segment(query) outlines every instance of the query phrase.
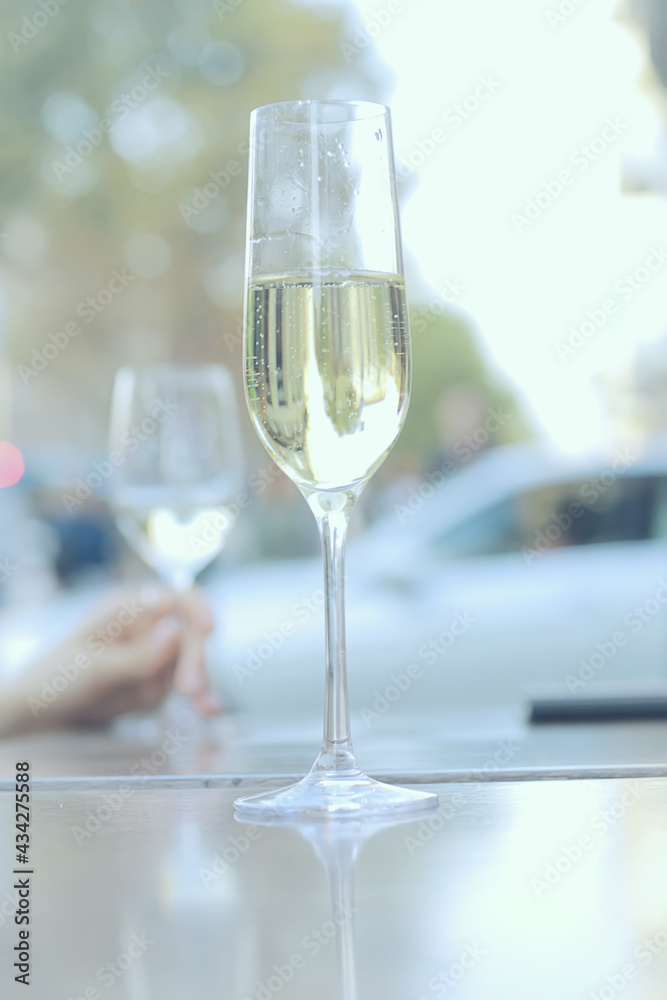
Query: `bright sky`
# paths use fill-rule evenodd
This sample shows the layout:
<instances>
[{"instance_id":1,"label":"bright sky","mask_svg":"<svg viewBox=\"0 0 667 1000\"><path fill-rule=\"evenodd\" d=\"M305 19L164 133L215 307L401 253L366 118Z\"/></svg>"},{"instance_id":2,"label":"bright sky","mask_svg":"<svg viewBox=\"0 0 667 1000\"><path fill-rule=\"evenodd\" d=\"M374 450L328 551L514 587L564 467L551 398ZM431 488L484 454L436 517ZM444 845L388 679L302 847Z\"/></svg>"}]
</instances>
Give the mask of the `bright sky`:
<instances>
[{"instance_id":1,"label":"bright sky","mask_svg":"<svg viewBox=\"0 0 667 1000\"><path fill-rule=\"evenodd\" d=\"M576 451L609 444L609 431L596 380L629 371L639 342L658 339L667 329L667 255L652 254L652 248L667 248L667 200L650 195L628 196L619 191L623 158L650 153L662 131L656 107L637 87L644 60L639 43L613 17L616 0L473 0L467 3L445 3L441 0L405 0L373 40L380 61L394 74L395 88L391 98L396 156L417 166L414 192L403 206L403 245L436 292L454 278L465 287L455 302L474 319L484 349L515 386L538 425L561 449ZM389 5L378 0L355 0L364 24ZM592 335L568 353L571 327L581 328L588 318ZM562 7L574 11L551 25L547 14ZM522 221L528 200L539 196L533 219ZM454 108L468 99L465 120ZM560 172L567 171L568 183L557 188ZM641 268L631 284L623 278Z\"/></svg>"}]
</instances>

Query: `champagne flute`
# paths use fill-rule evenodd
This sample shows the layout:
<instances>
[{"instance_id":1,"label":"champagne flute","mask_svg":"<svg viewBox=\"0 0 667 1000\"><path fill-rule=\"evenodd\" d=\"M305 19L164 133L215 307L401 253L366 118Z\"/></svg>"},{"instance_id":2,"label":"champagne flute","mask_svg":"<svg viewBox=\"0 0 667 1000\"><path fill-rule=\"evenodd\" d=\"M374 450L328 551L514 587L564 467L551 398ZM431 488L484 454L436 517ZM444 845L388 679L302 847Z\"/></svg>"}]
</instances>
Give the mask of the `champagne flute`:
<instances>
[{"instance_id":1,"label":"champagne flute","mask_svg":"<svg viewBox=\"0 0 667 1000\"><path fill-rule=\"evenodd\" d=\"M198 573L221 552L235 517L231 502L243 482L240 435L231 373L221 365L180 366L164 365L120 368L115 379L110 426L110 451L118 457L112 482L111 499L119 528L133 549L166 582L178 590L190 590Z\"/></svg>"},{"instance_id":2,"label":"champagne flute","mask_svg":"<svg viewBox=\"0 0 667 1000\"><path fill-rule=\"evenodd\" d=\"M285 816L379 815L435 808L436 795L376 782L358 768L351 744L346 670L344 616L344 548L349 517L362 490L392 448L406 417L410 385L410 348L397 208L389 109L375 103L331 101L295 101L256 108L251 115L246 269L245 358L245 396L257 434L276 463L296 484L316 518L322 543L325 584L326 656L323 748L308 776L287 789L236 800L237 815L245 819Z\"/></svg>"}]
</instances>

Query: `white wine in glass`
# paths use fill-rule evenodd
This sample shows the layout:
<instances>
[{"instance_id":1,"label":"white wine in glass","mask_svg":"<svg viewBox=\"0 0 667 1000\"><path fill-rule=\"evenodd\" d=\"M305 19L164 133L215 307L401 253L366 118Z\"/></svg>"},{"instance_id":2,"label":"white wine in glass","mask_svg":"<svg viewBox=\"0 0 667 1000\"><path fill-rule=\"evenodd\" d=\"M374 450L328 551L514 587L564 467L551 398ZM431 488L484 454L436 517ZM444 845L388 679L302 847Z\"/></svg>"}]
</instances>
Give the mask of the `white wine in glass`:
<instances>
[{"instance_id":1,"label":"white wine in glass","mask_svg":"<svg viewBox=\"0 0 667 1000\"><path fill-rule=\"evenodd\" d=\"M398 219L389 109L365 102L296 101L257 108L251 115L246 269L245 358L246 399L256 431L270 455L301 491L316 518L322 543L325 581L326 660L324 734L321 752L307 777L289 788L236 800L237 815L250 821L274 817L387 816L395 813L431 810L437 806L437 795L376 782L359 770L351 745L346 672L343 587L345 538L350 514L361 491L391 450L405 420L410 392L410 348Z\"/></svg>"},{"instance_id":2,"label":"white wine in glass","mask_svg":"<svg viewBox=\"0 0 667 1000\"><path fill-rule=\"evenodd\" d=\"M196 366L155 365L142 368L125 367L118 371L114 387L109 447L123 458L113 476L111 498L119 528L136 553L168 584L185 591L193 585L196 575L221 552L233 523L232 500L243 482L240 437L232 376L223 366L211 364Z\"/></svg>"}]
</instances>

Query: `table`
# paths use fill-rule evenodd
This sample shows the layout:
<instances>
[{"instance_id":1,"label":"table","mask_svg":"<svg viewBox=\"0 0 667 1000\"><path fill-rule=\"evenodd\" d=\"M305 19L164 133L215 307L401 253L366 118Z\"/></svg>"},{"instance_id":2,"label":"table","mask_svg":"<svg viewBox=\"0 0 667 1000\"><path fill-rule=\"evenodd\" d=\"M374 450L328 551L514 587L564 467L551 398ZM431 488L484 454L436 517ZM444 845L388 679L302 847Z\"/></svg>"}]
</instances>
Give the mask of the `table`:
<instances>
[{"instance_id":1,"label":"table","mask_svg":"<svg viewBox=\"0 0 667 1000\"><path fill-rule=\"evenodd\" d=\"M667 770L660 760L666 728L654 723L621 740L621 727L577 727L568 734L556 726L525 734L524 749L502 769L482 771L478 766L498 741L482 734L441 743L439 759L434 744L411 739L410 783L439 792L439 813L390 827L248 827L232 818L236 796L284 783L285 774L311 759L313 748L296 740L272 758L270 741L253 744L239 721L228 721L222 737L184 743L155 773L127 777L138 743L102 735L33 738L31 991L13 982L12 957L18 929L12 922L14 793L5 779L0 800L0 872L0 996L49 1000L313 1000L433 1000L442 996L466 1000L613 1000L664 1000L667 977ZM13 741L2 746L2 775L7 778L7 764L25 741ZM594 773L581 751L598 748ZM377 746L369 766L380 764L386 747ZM239 762L252 766L255 773L238 773ZM81 766L73 770L77 747Z\"/></svg>"},{"instance_id":2,"label":"table","mask_svg":"<svg viewBox=\"0 0 667 1000\"><path fill-rule=\"evenodd\" d=\"M411 716L404 713L370 731L353 717L352 729L356 753L363 767L378 777L402 776L405 781L535 780L561 778L667 776L667 722L553 725L529 726L523 716L505 711L463 714L438 711ZM119 778L125 776L189 779L191 783L215 784L217 778L257 775L291 778L303 774L311 766L321 742L321 718L272 723L247 717L227 715L207 726L188 713L171 718L129 719L109 731L44 733L0 742L0 787L12 778L14 762L26 756L32 761L34 780L47 788L81 778Z\"/></svg>"}]
</instances>

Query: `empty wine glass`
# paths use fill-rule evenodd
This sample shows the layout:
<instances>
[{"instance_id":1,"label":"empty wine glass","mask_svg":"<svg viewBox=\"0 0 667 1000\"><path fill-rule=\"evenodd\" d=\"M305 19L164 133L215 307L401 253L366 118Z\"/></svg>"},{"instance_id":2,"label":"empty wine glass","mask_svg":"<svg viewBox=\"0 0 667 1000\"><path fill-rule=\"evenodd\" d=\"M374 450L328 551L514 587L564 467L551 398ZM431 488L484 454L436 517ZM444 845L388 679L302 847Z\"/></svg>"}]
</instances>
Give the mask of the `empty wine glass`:
<instances>
[{"instance_id":1,"label":"empty wine glass","mask_svg":"<svg viewBox=\"0 0 667 1000\"><path fill-rule=\"evenodd\" d=\"M322 543L326 597L326 685L323 746L309 776L289 788L236 801L240 818L281 816L382 815L396 811L431 810L438 796L373 781L358 768L351 745L346 671L343 592L344 548L349 517L361 491L390 451L406 418L410 385L410 347L398 219L389 109L366 102L296 101L256 108L251 117L246 272L245 385L247 404L258 436L279 467L295 482L316 517Z\"/></svg>"}]
</instances>

